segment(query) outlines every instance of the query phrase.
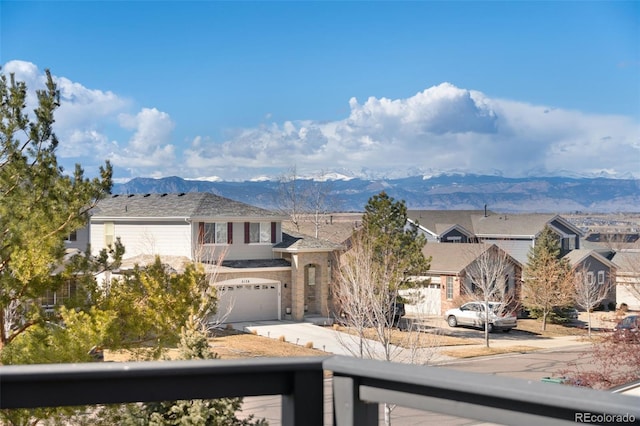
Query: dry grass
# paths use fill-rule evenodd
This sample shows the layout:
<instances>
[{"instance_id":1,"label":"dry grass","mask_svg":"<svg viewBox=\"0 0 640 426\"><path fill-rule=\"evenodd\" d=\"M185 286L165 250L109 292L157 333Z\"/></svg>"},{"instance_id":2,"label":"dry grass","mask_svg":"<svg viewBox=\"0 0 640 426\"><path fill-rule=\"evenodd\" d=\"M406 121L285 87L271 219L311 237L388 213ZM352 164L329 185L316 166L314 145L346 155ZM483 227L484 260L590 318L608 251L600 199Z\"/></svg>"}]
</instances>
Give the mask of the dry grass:
<instances>
[{"instance_id":1,"label":"dry grass","mask_svg":"<svg viewBox=\"0 0 640 426\"><path fill-rule=\"evenodd\" d=\"M547 323L544 332L542 329L542 321L535 319L518 319L517 327L513 330L529 333L533 336L548 337L571 336L579 336L587 334L587 330L574 324L568 324L566 325Z\"/></svg>"},{"instance_id":2,"label":"dry grass","mask_svg":"<svg viewBox=\"0 0 640 426\"><path fill-rule=\"evenodd\" d=\"M209 339L209 344L212 351L222 359L233 359L263 357L281 357L326 356L326 352L308 347L310 342L305 347L286 342L282 339L273 339L250 333L236 331L232 330L218 330L215 336ZM105 350L105 361L122 362L142 359L140 355L144 356L144 352L139 351L113 351ZM164 357L170 359L179 359L179 353L178 349L168 349Z\"/></svg>"},{"instance_id":3,"label":"dry grass","mask_svg":"<svg viewBox=\"0 0 640 426\"><path fill-rule=\"evenodd\" d=\"M470 345L478 343L469 339L458 337L445 335L436 331L428 333L422 332L414 332L417 339L417 347L448 346ZM390 335L390 343L397 346L403 347L407 347L408 341L408 333L405 331L393 329ZM365 338L376 340L378 340L374 329L367 329L365 332ZM334 325L334 329L345 333L356 334L354 330L347 327L339 326Z\"/></svg>"},{"instance_id":4,"label":"dry grass","mask_svg":"<svg viewBox=\"0 0 640 426\"><path fill-rule=\"evenodd\" d=\"M540 349L540 348L528 346L511 346L507 347L475 347L441 351L441 354L457 358L470 358L484 356L495 355L507 353L522 353L535 351Z\"/></svg>"}]
</instances>

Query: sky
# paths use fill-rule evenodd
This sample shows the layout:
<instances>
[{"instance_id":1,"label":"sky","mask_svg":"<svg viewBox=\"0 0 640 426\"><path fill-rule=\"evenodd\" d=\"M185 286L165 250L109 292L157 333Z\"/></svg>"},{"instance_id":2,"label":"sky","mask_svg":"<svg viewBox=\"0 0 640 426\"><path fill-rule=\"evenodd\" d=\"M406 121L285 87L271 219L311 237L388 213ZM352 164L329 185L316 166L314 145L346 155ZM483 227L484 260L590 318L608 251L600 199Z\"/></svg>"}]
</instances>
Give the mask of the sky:
<instances>
[{"instance_id":1,"label":"sky","mask_svg":"<svg viewBox=\"0 0 640 426\"><path fill-rule=\"evenodd\" d=\"M13 73L32 90L42 89L46 68L53 74L61 94L61 105L56 112L59 162L69 171L79 162L91 177L107 159L113 164L116 182L138 177L178 176L194 179L247 180L295 174L303 176L337 173L348 176L391 177L449 172L496 174L511 177L550 175L640 178L640 1L403 1L233 2L203 1L0 1L0 73ZM32 94L27 105L32 111L36 98Z\"/></svg>"}]
</instances>

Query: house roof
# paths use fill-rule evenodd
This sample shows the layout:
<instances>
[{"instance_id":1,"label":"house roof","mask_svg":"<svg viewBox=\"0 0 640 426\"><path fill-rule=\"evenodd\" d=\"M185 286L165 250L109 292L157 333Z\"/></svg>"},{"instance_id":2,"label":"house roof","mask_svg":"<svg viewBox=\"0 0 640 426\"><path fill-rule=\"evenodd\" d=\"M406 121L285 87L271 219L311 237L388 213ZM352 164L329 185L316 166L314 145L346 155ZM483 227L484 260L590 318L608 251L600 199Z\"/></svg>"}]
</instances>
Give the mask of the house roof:
<instances>
[{"instance_id":1,"label":"house roof","mask_svg":"<svg viewBox=\"0 0 640 426\"><path fill-rule=\"evenodd\" d=\"M331 222L319 224L318 233L318 238L338 244L343 244L352 237L354 231L362 224L361 215L354 215L351 220L335 220ZM289 221L283 222L283 229L287 232L294 233L298 233L306 235L315 235L315 225L309 221L304 221L299 224L298 229Z\"/></svg>"},{"instance_id":2,"label":"house roof","mask_svg":"<svg viewBox=\"0 0 640 426\"><path fill-rule=\"evenodd\" d=\"M427 243L422 250L424 256L431 259L429 274L457 274L461 272L470 264L482 253L490 248L494 244L478 243L480 244L464 243Z\"/></svg>"},{"instance_id":3,"label":"house roof","mask_svg":"<svg viewBox=\"0 0 640 426\"><path fill-rule=\"evenodd\" d=\"M282 233L282 240L283 241L273 246L274 251L302 252L305 251L315 252L322 251L335 251L345 248L341 245L325 240L316 238L296 232L287 231Z\"/></svg>"},{"instance_id":4,"label":"house roof","mask_svg":"<svg viewBox=\"0 0 640 426\"><path fill-rule=\"evenodd\" d=\"M438 235L446 231L455 225L459 225L469 231L473 231L473 223L472 218L476 216L484 216L484 210L407 210L407 216L412 222L417 223L423 228L432 232ZM487 210L487 215L495 215L496 213Z\"/></svg>"},{"instance_id":5,"label":"house roof","mask_svg":"<svg viewBox=\"0 0 640 426\"><path fill-rule=\"evenodd\" d=\"M614 264L618 267L618 273L628 273L634 275L640 275L640 252L639 248L634 250L624 250L615 252L615 254L612 260Z\"/></svg>"},{"instance_id":6,"label":"house roof","mask_svg":"<svg viewBox=\"0 0 640 426\"><path fill-rule=\"evenodd\" d=\"M181 218L192 219L218 217L229 218L244 218L249 217L270 218L276 220L283 220L283 216L275 212L253 206L211 193L196 192L189 193L143 194L113 195L108 198L99 201L97 205L92 211L93 218Z\"/></svg>"},{"instance_id":7,"label":"house roof","mask_svg":"<svg viewBox=\"0 0 640 426\"><path fill-rule=\"evenodd\" d=\"M476 235L507 235L533 237L542 231L546 225L554 219L557 215L549 214L495 214L487 216L473 217L473 229Z\"/></svg>"},{"instance_id":8,"label":"house roof","mask_svg":"<svg viewBox=\"0 0 640 426\"><path fill-rule=\"evenodd\" d=\"M532 238L542 231L546 225L555 220L562 222L565 226L573 230L577 234L581 235L581 231L569 222L556 214L510 214L496 213L492 211L476 210L409 210L408 217L414 222L418 222L420 226L436 235L441 235L458 225L478 236L488 237L495 236L516 236L528 238Z\"/></svg>"},{"instance_id":9,"label":"house roof","mask_svg":"<svg viewBox=\"0 0 640 426\"><path fill-rule=\"evenodd\" d=\"M574 267L585 261L589 257L593 257L600 262L612 268L616 268L616 265L603 256L595 250L583 249L578 249L570 251L563 257L568 260L569 264Z\"/></svg>"}]
</instances>

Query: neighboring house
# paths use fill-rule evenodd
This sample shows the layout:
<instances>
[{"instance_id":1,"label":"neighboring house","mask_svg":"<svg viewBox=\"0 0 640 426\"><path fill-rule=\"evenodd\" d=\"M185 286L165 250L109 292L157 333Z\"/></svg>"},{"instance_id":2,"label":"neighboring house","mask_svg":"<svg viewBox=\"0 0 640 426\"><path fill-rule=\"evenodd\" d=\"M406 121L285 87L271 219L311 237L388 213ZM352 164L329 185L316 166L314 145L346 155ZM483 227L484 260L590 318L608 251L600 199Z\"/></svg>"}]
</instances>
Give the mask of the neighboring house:
<instances>
[{"instance_id":1,"label":"neighboring house","mask_svg":"<svg viewBox=\"0 0 640 426\"><path fill-rule=\"evenodd\" d=\"M616 304L616 265L612 262L604 255L595 250L585 249L579 249L571 251L563 257L567 260L575 273L582 275L582 279L586 280L587 284L595 284L609 287L608 293L605 299L600 303L607 308L610 303Z\"/></svg>"},{"instance_id":2,"label":"neighboring house","mask_svg":"<svg viewBox=\"0 0 640 426\"><path fill-rule=\"evenodd\" d=\"M467 268L486 250L503 250L496 245L492 244L447 244L427 243L423 249L423 253L427 258L431 257L431 267L427 274L431 281L431 285L423 290L423 305L429 309L422 312L426 314L440 315L448 309L459 306L462 299L473 294L473 285L466 272ZM522 264L509 255L510 265L505 277L509 290L513 296L514 301L518 302L520 295L522 272Z\"/></svg>"},{"instance_id":3,"label":"neighboring house","mask_svg":"<svg viewBox=\"0 0 640 426\"><path fill-rule=\"evenodd\" d=\"M629 309L638 311L640 308L640 249L631 249L627 250L615 251L612 261L617 266L616 281L616 303L619 308L622 303L626 303Z\"/></svg>"},{"instance_id":4,"label":"neighboring house","mask_svg":"<svg viewBox=\"0 0 640 426\"><path fill-rule=\"evenodd\" d=\"M527 255L535 244L536 239L546 226L550 227L557 236L560 244L562 256L580 247L581 230L559 215L549 214L501 214L486 210L463 210L445 211L423 210L408 210L408 221L418 225L418 230L426 236L428 241L439 243L464 243L471 242L495 244L503 249L523 265L527 263Z\"/></svg>"},{"instance_id":5,"label":"neighboring house","mask_svg":"<svg viewBox=\"0 0 640 426\"><path fill-rule=\"evenodd\" d=\"M125 263L133 264L132 259L152 258L156 255L174 260L193 261L213 266L207 267L219 291L218 318L226 322L278 319L285 317L300 320L306 315L329 315L327 301L333 255L340 247L336 244L301 235L294 236L283 232L282 223L286 216L210 193L181 193L177 194L145 194L115 195L100 201L92 213L89 230L92 255L120 239L125 247Z\"/></svg>"}]
</instances>

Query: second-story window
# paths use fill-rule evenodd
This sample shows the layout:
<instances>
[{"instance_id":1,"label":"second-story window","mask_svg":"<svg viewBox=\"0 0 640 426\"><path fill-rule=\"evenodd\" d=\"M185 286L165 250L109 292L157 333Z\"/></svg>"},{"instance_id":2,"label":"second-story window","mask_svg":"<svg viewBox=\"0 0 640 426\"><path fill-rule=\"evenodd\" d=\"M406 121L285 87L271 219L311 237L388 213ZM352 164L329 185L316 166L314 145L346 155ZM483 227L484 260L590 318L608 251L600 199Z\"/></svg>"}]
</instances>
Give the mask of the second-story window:
<instances>
[{"instance_id":1,"label":"second-story window","mask_svg":"<svg viewBox=\"0 0 640 426\"><path fill-rule=\"evenodd\" d=\"M225 222L218 222L216 223L201 223L200 230L200 239L203 244L225 244L229 243L228 224Z\"/></svg>"},{"instance_id":2,"label":"second-story window","mask_svg":"<svg viewBox=\"0 0 640 426\"><path fill-rule=\"evenodd\" d=\"M65 241L69 242L73 242L77 241L77 231L74 230L66 237Z\"/></svg>"},{"instance_id":3,"label":"second-story window","mask_svg":"<svg viewBox=\"0 0 640 426\"><path fill-rule=\"evenodd\" d=\"M267 222L262 222L260 223L250 223L249 236L249 243L271 243L271 224Z\"/></svg>"}]
</instances>

